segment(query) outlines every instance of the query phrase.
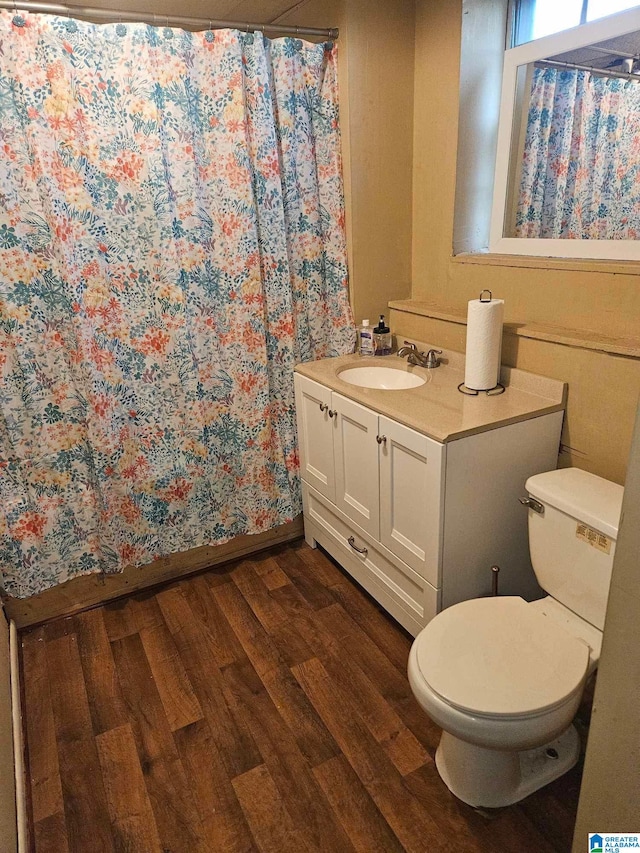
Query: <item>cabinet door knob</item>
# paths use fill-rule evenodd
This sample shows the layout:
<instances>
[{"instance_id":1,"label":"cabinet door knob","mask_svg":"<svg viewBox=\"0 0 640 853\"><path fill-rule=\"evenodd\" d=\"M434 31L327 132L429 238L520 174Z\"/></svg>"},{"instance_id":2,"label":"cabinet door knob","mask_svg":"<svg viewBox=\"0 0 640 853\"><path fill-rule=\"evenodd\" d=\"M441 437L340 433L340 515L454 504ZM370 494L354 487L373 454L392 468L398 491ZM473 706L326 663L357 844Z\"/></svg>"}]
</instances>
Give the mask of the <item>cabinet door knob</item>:
<instances>
[{"instance_id":1,"label":"cabinet door knob","mask_svg":"<svg viewBox=\"0 0 640 853\"><path fill-rule=\"evenodd\" d=\"M347 540L352 549L358 553L366 556L368 553L368 549L365 547L360 548L355 544L355 540L353 536L350 536Z\"/></svg>"},{"instance_id":2,"label":"cabinet door knob","mask_svg":"<svg viewBox=\"0 0 640 853\"><path fill-rule=\"evenodd\" d=\"M378 435L377 434L376 439L376 440L379 445L385 444L386 446L387 438L387 437L383 435L382 436Z\"/></svg>"},{"instance_id":3,"label":"cabinet door knob","mask_svg":"<svg viewBox=\"0 0 640 853\"><path fill-rule=\"evenodd\" d=\"M339 412L329 409L328 412L330 418L337 417L338 413Z\"/></svg>"},{"instance_id":4,"label":"cabinet door knob","mask_svg":"<svg viewBox=\"0 0 640 853\"><path fill-rule=\"evenodd\" d=\"M320 403L319 406L321 412L323 412L327 411L329 407L328 404L322 403Z\"/></svg>"}]
</instances>

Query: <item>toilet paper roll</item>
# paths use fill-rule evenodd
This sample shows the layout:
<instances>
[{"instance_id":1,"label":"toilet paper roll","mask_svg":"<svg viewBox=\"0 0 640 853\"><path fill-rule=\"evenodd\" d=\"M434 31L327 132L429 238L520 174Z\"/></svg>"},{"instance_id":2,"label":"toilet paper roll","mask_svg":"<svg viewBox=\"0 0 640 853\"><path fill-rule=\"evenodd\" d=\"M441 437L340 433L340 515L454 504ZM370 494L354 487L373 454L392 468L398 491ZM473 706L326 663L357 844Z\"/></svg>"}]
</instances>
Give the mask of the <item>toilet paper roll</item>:
<instances>
[{"instance_id":1,"label":"toilet paper roll","mask_svg":"<svg viewBox=\"0 0 640 853\"><path fill-rule=\"evenodd\" d=\"M499 378L504 310L504 301L500 299L492 299L484 301L477 299L468 302L465 372L464 384L469 388L475 390L489 390L498 384Z\"/></svg>"}]
</instances>

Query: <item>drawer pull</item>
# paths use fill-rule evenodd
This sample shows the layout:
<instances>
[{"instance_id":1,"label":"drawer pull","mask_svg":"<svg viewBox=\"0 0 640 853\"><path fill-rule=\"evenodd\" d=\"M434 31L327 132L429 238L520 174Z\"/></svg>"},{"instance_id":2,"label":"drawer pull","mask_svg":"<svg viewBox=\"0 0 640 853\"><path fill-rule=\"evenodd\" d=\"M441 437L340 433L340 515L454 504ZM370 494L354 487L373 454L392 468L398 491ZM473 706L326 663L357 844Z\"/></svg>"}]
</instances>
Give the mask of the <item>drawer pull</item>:
<instances>
[{"instance_id":1,"label":"drawer pull","mask_svg":"<svg viewBox=\"0 0 640 853\"><path fill-rule=\"evenodd\" d=\"M350 536L347 541L350 546L354 550L358 553L366 556L368 553L368 549L365 547L361 548L356 545L354 537Z\"/></svg>"},{"instance_id":2,"label":"drawer pull","mask_svg":"<svg viewBox=\"0 0 640 853\"><path fill-rule=\"evenodd\" d=\"M378 435L377 434L376 439L376 440L379 445L385 444L386 446L387 438L387 437L383 435L382 436Z\"/></svg>"},{"instance_id":3,"label":"drawer pull","mask_svg":"<svg viewBox=\"0 0 640 853\"><path fill-rule=\"evenodd\" d=\"M321 412L323 412L327 411L329 407L328 404L322 403L320 403L319 406Z\"/></svg>"},{"instance_id":4,"label":"drawer pull","mask_svg":"<svg viewBox=\"0 0 640 853\"><path fill-rule=\"evenodd\" d=\"M338 413L337 411L329 409L328 412L330 418L337 417Z\"/></svg>"}]
</instances>

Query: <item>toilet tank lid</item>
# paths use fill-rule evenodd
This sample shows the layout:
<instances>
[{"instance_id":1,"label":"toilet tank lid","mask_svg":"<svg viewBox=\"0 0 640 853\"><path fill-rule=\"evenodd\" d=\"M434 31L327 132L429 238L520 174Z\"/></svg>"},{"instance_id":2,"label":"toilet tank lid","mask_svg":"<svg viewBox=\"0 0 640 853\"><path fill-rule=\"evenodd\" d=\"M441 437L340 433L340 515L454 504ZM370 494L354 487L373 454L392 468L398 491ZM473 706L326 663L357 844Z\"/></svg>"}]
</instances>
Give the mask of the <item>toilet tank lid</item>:
<instances>
[{"instance_id":1,"label":"toilet tank lid","mask_svg":"<svg viewBox=\"0 0 640 853\"><path fill-rule=\"evenodd\" d=\"M544 504L549 505L594 528L615 540L617 537L624 490L622 486L578 468L565 468L534 475L527 480L525 486L529 494Z\"/></svg>"}]
</instances>

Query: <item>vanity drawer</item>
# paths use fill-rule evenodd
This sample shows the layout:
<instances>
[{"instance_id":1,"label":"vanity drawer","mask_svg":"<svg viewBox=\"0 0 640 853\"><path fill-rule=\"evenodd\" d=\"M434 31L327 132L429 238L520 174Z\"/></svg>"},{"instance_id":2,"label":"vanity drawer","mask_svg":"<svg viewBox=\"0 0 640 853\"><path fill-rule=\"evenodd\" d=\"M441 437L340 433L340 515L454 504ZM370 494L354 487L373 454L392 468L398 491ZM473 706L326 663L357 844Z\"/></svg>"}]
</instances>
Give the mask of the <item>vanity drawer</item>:
<instances>
[{"instance_id":1,"label":"vanity drawer","mask_svg":"<svg viewBox=\"0 0 640 853\"><path fill-rule=\"evenodd\" d=\"M303 493L306 541L314 540L321 545L414 637L438 611L440 603L440 593L412 569L389 553L385 554L386 548L375 542L339 510L309 485L303 482Z\"/></svg>"}]
</instances>

